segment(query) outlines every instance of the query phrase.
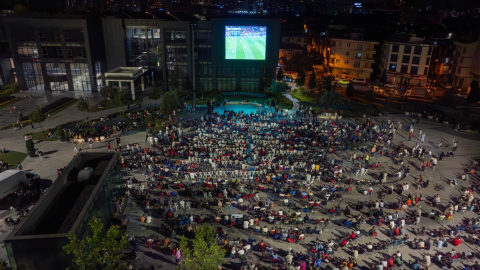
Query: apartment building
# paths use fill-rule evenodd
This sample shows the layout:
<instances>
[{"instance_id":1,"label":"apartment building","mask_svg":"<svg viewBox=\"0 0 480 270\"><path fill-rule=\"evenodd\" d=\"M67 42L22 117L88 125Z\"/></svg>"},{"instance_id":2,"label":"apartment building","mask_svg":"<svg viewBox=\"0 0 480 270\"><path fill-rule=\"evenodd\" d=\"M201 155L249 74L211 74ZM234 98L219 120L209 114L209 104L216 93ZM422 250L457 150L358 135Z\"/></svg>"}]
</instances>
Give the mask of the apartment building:
<instances>
[{"instance_id":1,"label":"apartment building","mask_svg":"<svg viewBox=\"0 0 480 270\"><path fill-rule=\"evenodd\" d=\"M478 62L480 55L480 40L477 38L476 40L474 39L458 41L454 41L455 48L454 53L453 64L452 68L450 72L453 78L452 86L461 88L466 91L474 78L475 71L479 72L478 71Z\"/></svg>"},{"instance_id":2,"label":"apartment building","mask_svg":"<svg viewBox=\"0 0 480 270\"><path fill-rule=\"evenodd\" d=\"M376 52L378 48L379 42L364 40L363 34L353 33L346 38L329 37L329 47L327 47L327 55L328 61L327 61L333 75L337 78L344 78L348 79L357 78L363 78L370 79L375 66Z\"/></svg>"},{"instance_id":3,"label":"apartment building","mask_svg":"<svg viewBox=\"0 0 480 270\"><path fill-rule=\"evenodd\" d=\"M380 68L383 77L387 82L401 83L413 85L425 85L428 77L430 64L432 57L433 50L435 45L426 43L424 38L420 38L409 35L397 35L384 42L382 49L382 54Z\"/></svg>"}]
</instances>

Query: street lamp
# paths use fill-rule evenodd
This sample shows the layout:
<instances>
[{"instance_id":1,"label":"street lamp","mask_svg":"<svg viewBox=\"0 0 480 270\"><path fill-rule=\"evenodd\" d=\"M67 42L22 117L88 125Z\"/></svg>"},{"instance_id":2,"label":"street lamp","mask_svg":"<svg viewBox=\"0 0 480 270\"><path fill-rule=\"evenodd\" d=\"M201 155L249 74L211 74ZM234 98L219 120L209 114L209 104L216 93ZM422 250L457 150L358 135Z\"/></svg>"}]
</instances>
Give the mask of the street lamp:
<instances>
[{"instance_id":1,"label":"street lamp","mask_svg":"<svg viewBox=\"0 0 480 270\"><path fill-rule=\"evenodd\" d=\"M151 13L147 11L146 13L145 11L145 14L149 14L152 15L152 19L156 19L154 18L159 19L158 17Z\"/></svg>"}]
</instances>

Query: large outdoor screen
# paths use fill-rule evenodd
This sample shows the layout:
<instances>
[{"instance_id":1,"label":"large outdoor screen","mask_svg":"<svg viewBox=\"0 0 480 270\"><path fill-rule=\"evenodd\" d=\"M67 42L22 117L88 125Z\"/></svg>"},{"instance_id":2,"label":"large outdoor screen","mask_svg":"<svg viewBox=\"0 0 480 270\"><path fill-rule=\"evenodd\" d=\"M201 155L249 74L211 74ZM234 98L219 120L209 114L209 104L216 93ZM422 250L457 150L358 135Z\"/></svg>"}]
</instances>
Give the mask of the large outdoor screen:
<instances>
[{"instance_id":1,"label":"large outdoor screen","mask_svg":"<svg viewBox=\"0 0 480 270\"><path fill-rule=\"evenodd\" d=\"M266 50L266 34L267 26L225 26L225 59L252 60L265 60Z\"/></svg>"}]
</instances>

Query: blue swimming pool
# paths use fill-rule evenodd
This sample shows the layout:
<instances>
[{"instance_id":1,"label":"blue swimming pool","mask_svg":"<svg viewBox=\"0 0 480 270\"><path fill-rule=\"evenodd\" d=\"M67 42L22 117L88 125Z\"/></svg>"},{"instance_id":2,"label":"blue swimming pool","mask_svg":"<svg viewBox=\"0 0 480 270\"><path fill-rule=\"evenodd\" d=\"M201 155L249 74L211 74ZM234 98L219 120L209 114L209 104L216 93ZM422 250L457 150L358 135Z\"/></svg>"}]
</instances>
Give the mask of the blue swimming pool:
<instances>
[{"instance_id":1,"label":"blue swimming pool","mask_svg":"<svg viewBox=\"0 0 480 270\"><path fill-rule=\"evenodd\" d=\"M238 112L242 111L247 114L250 114L251 112L256 113L258 109L262 110L262 108L262 107L250 104L226 104L228 105L217 107L214 108L215 112L222 113L223 113L225 109L230 110L234 110L232 111ZM266 108L264 107L263 107L264 110Z\"/></svg>"}]
</instances>

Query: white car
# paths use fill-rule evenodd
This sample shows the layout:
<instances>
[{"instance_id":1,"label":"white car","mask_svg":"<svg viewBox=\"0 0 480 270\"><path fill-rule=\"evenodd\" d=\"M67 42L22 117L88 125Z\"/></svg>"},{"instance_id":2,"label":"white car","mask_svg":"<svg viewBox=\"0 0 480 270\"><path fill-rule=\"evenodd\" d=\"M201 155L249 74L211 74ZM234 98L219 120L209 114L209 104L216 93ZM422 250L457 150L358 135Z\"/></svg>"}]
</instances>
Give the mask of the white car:
<instances>
[{"instance_id":1,"label":"white car","mask_svg":"<svg viewBox=\"0 0 480 270\"><path fill-rule=\"evenodd\" d=\"M384 84L384 87L391 88L396 88L397 86L397 84L395 83L388 83Z\"/></svg>"},{"instance_id":2,"label":"white car","mask_svg":"<svg viewBox=\"0 0 480 270\"><path fill-rule=\"evenodd\" d=\"M361 79L363 78L354 78L350 81L353 83L365 84L367 83L367 79L365 78Z\"/></svg>"}]
</instances>

